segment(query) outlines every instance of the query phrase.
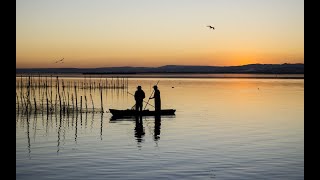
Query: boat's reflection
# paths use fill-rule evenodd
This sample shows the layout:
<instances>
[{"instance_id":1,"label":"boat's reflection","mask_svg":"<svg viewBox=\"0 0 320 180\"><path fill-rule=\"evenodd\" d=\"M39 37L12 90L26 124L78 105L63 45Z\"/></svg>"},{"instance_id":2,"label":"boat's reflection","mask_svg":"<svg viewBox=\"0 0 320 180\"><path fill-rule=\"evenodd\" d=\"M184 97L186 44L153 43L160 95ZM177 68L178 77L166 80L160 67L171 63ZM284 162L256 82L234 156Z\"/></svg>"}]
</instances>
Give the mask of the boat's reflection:
<instances>
[{"instance_id":1,"label":"boat's reflection","mask_svg":"<svg viewBox=\"0 0 320 180\"><path fill-rule=\"evenodd\" d=\"M110 123L115 123L123 121L134 121L136 120L136 116L112 116L110 119ZM147 119L147 120L160 118L161 120L161 115L160 117L156 116L142 116L143 119ZM166 115L162 117L166 119L171 119L177 117L174 115ZM140 117L139 115L138 117Z\"/></svg>"},{"instance_id":2,"label":"boat's reflection","mask_svg":"<svg viewBox=\"0 0 320 180\"><path fill-rule=\"evenodd\" d=\"M139 148L140 146L141 148L141 143L144 142L145 130L144 124L146 125L153 137L153 140L157 142L160 138L161 120L161 116L160 115L156 116L142 116L124 117L120 117L122 118L112 116L109 123L114 123L128 121L135 121L134 135L136 139ZM171 115L169 116L165 116L165 119L170 119L175 117L175 115ZM152 124L150 123L153 119L154 121L154 129L152 133Z\"/></svg>"}]
</instances>

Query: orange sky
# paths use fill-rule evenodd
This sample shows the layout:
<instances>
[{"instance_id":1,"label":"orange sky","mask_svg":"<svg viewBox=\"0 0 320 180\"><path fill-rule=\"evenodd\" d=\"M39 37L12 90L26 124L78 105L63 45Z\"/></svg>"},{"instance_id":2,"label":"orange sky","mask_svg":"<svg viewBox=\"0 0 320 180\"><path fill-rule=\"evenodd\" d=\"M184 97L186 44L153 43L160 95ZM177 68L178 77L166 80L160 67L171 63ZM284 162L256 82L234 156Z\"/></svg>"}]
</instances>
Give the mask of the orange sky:
<instances>
[{"instance_id":1,"label":"orange sky","mask_svg":"<svg viewBox=\"0 0 320 180\"><path fill-rule=\"evenodd\" d=\"M254 63L304 63L304 2L300 0L262 0L258 1L248 0L223 0L211 1L207 0L191 1L166 0L159 2L152 2L145 0L134 1L124 0L119 1L111 0L106 1L94 0L89 1L83 0L76 0L65 1L17 0L16 37L16 60L17 68L47 67L97 67L120 66L160 66L170 64L193 65L215 65L219 66L240 65ZM53 63L57 60L64 58L64 63ZM215 26L216 30L210 30L207 25Z\"/></svg>"}]
</instances>

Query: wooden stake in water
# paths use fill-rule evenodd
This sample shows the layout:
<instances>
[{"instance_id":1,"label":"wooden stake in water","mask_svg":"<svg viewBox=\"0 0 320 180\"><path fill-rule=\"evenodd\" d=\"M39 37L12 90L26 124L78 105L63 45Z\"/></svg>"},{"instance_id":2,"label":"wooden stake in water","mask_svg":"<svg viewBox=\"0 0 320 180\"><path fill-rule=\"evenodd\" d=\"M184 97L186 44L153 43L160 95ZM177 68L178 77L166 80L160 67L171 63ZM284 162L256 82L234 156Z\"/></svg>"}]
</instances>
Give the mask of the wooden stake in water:
<instances>
[{"instance_id":1,"label":"wooden stake in water","mask_svg":"<svg viewBox=\"0 0 320 180\"><path fill-rule=\"evenodd\" d=\"M39 98L41 98L41 88L40 90L41 82L41 77L39 72L39 78L38 81L39 81L38 85L39 83L38 88L39 94Z\"/></svg>"},{"instance_id":2,"label":"wooden stake in water","mask_svg":"<svg viewBox=\"0 0 320 180\"><path fill-rule=\"evenodd\" d=\"M28 100L26 100L24 95L22 96L23 98L22 97L23 102L22 100L22 106L25 107L26 107L27 110L27 108L26 105L27 107L27 102L26 101Z\"/></svg>"},{"instance_id":3,"label":"wooden stake in water","mask_svg":"<svg viewBox=\"0 0 320 180\"><path fill-rule=\"evenodd\" d=\"M19 111L19 99L16 91L17 104L18 106L18 113Z\"/></svg>"},{"instance_id":4,"label":"wooden stake in water","mask_svg":"<svg viewBox=\"0 0 320 180\"><path fill-rule=\"evenodd\" d=\"M28 112L28 107L30 103L30 96L29 98L30 94L30 75L28 79L27 93L27 101L26 108L26 112Z\"/></svg>"},{"instance_id":5,"label":"wooden stake in water","mask_svg":"<svg viewBox=\"0 0 320 180\"><path fill-rule=\"evenodd\" d=\"M24 106L22 97L23 95L23 89L22 88L23 84L22 79L22 74L21 77L20 82L21 80L20 85L20 96L22 107L23 109L23 104Z\"/></svg>"},{"instance_id":6,"label":"wooden stake in water","mask_svg":"<svg viewBox=\"0 0 320 180\"><path fill-rule=\"evenodd\" d=\"M40 91L40 85L41 81L40 72L39 74L39 78L38 82L39 80L38 87Z\"/></svg>"},{"instance_id":7,"label":"wooden stake in water","mask_svg":"<svg viewBox=\"0 0 320 180\"><path fill-rule=\"evenodd\" d=\"M63 101L63 115L65 115L65 101Z\"/></svg>"},{"instance_id":8,"label":"wooden stake in water","mask_svg":"<svg viewBox=\"0 0 320 180\"><path fill-rule=\"evenodd\" d=\"M55 99L55 112L57 112L57 93L54 94L56 94Z\"/></svg>"},{"instance_id":9,"label":"wooden stake in water","mask_svg":"<svg viewBox=\"0 0 320 180\"><path fill-rule=\"evenodd\" d=\"M101 100L101 113L103 113L104 112L103 107L103 100L102 93L102 89L100 88L100 92ZM100 85L99 83L99 88L100 86Z\"/></svg>"},{"instance_id":10,"label":"wooden stake in water","mask_svg":"<svg viewBox=\"0 0 320 180\"><path fill-rule=\"evenodd\" d=\"M85 95L85 100L86 110L86 114L88 112L87 109L87 99Z\"/></svg>"},{"instance_id":11,"label":"wooden stake in water","mask_svg":"<svg viewBox=\"0 0 320 180\"><path fill-rule=\"evenodd\" d=\"M73 94L71 95L72 103L72 110L74 113L74 101Z\"/></svg>"},{"instance_id":12,"label":"wooden stake in water","mask_svg":"<svg viewBox=\"0 0 320 180\"><path fill-rule=\"evenodd\" d=\"M91 77L90 75L89 83L90 93L91 91Z\"/></svg>"},{"instance_id":13,"label":"wooden stake in water","mask_svg":"<svg viewBox=\"0 0 320 180\"><path fill-rule=\"evenodd\" d=\"M90 96L92 101L93 112L94 114L94 105L92 95L90 92Z\"/></svg>"},{"instance_id":14,"label":"wooden stake in water","mask_svg":"<svg viewBox=\"0 0 320 180\"><path fill-rule=\"evenodd\" d=\"M52 85L53 87L52 82L52 74L51 77L51 97L50 95L51 108L53 108L53 104L51 103L53 103L52 98Z\"/></svg>"},{"instance_id":15,"label":"wooden stake in water","mask_svg":"<svg viewBox=\"0 0 320 180\"><path fill-rule=\"evenodd\" d=\"M57 80L58 94L59 98L60 110L60 115L62 111L62 109L61 98L59 88L59 82L58 77L57 75Z\"/></svg>"},{"instance_id":16,"label":"wooden stake in water","mask_svg":"<svg viewBox=\"0 0 320 180\"><path fill-rule=\"evenodd\" d=\"M67 116L69 113L69 92L67 92L68 99L67 106Z\"/></svg>"},{"instance_id":17,"label":"wooden stake in water","mask_svg":"<svg viewBox=\"0 0 320 180\"><path fill-rule=\"evenodd\" d=\"M76 104L75 102L76 108L76 112L78 112L77 103L77 96L76 83L74 87L75 87L75 94Z\"/></svg>"},{"instance_id":18,"label":"wooden stake in water","mask_svg":"<svg viewBox=\"0 0 320 180\"><path fill-rule=\"evenodd\" d=\"M41 110L43 115L43 113L44 109L43 111L44 101L43 103L44 97L44 92L42 92L41 105Z\"/></svg>"},{"instance_id":19,"label":"wooden stake in water","mask_svg":"<svg viewBox=\"0 0 320 180\"><path fill-rule=\"evenodd\" d=\"M82 113L82 96L80 96L80 113Z\"/></svg>"},{"instance_id":20,"label":"wooden stake in water","mask_svg":"<svg viewBox=\"0 0 320 180\"><path fill-rule=\"evenodd\" d=\"M37 106L35 96L34 99L35 112L35 114L37 110Z\"/></svg>"},{"instance_id":21,"label":"wooden stake in water","mask_svg":"<svg viewBox=\"0 0 320 180\"><path fill-rule=\"evenodd\" d=\"M47 103L47 115L49 112L49 104L48 106L49 102L48 104L48 98L46 99Z\"/></svg>"}]
</instances>

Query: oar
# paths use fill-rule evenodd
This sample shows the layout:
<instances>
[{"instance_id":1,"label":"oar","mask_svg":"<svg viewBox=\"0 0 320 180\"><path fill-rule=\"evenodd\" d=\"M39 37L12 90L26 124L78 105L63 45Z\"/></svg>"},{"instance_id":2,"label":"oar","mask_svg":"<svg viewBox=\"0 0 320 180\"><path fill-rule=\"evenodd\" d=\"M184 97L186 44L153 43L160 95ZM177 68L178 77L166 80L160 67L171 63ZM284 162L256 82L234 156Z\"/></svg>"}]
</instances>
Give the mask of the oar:
<instances>
[{"instance_id":1,"label":"oar","mask_svg":"<svg viewBox=\"0 0 320 180\"><path fill-rule=\"evenodd\" d=\"M147 106L149 103L148 103L150 99L154 92L154 88L153 91L150 96L146 105L144 109L145 110ZM157 84L154 86L157 86L160 80L158 80ZM154 106L153 105L153 107L154 107Z\"/></svg>"},{"instance_id":2,"label":"oar","mask_svg":"<svg viewBox=\"0 0 320 180\"><path fill-rule=\"evenodd\" d=\"M147 102L143 100L144 102L152 106L153 107L155 107L151 104L150 104ZM133 96L134 96L132 93L128 92L126 93L128 93ZM133 108L135 105L132 107Z\"/></svg>"}]
</instances>

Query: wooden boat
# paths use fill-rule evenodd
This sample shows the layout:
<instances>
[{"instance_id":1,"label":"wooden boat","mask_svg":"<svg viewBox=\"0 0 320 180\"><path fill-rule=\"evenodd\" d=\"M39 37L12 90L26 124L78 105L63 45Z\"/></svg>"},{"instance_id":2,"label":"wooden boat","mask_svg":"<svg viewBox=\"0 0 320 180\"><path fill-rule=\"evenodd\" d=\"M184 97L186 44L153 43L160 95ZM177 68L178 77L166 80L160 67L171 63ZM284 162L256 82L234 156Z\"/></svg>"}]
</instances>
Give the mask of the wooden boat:
<instances>
[{"instance_id":1,"label":"wooden boat","mask_svg":"<svg viewBox=\"0 0 320 180\"><path fill-rule=\"evenodd\" d=\"M118 117L124 117L140 115L143 116L154 116L158 114L154 111L146 110L141 111L143 112L136 112L135 110L131 109L121 110L113 109L109 109L110 113L112 113L113 116ZM174 115L176 110L174 109L161 109L160 115Z\"/></svg>"}]
</instances>

